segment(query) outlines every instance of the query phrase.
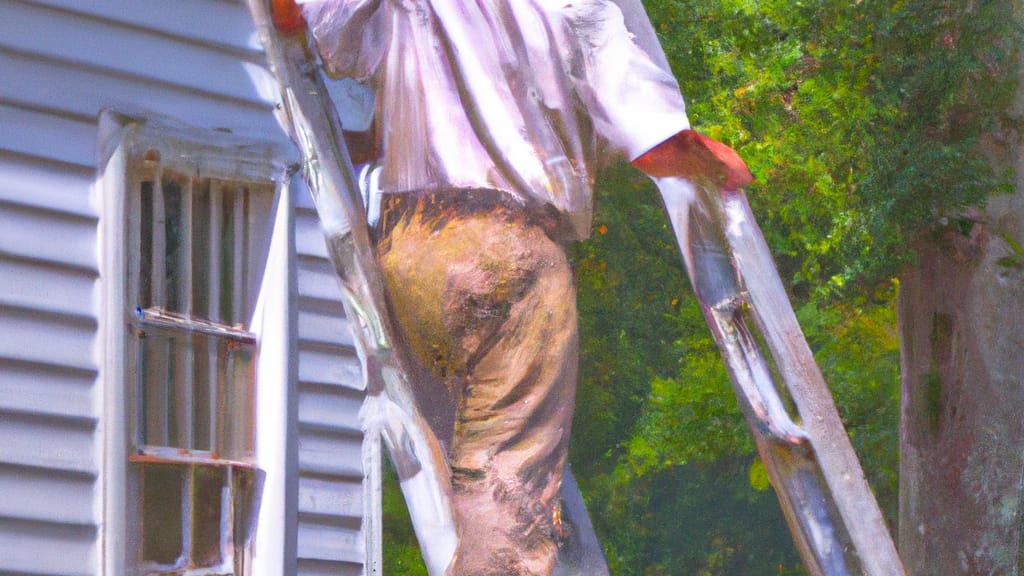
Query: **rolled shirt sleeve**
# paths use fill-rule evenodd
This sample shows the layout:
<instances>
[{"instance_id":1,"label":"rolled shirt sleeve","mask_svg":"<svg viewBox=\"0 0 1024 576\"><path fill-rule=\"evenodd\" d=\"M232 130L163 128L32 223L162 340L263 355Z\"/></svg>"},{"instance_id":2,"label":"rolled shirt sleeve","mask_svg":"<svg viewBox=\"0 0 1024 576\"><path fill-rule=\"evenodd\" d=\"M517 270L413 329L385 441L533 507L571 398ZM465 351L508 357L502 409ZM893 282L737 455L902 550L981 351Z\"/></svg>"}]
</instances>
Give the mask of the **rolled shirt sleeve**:
<instances>
[{"instance_id":1,"label":"rolled shirt sleeve","mask_svg":"<svg viewBox=\"0 0 1024 576\"><path fill-rule=\"evenodd\" d=\"M690 127L685 110L685 104L677 83L671 73L658 66L651 57L638 46L625 25L622 13L614 3L604 0L578 0L567 4L561 3L570 40L577 42L581 64L578 70L572 68L569 73L574 79L579 96L590 117L596 132L632 160L679 132Z\"/></svg>"},{"instance_id":2,"label":"rolled shirt sleeve","mask_svg":"<svg viewBox=\"0 0 1024 576\"><path fill-rule=\"evenodd\" d=\"M326 70L330 76L367 80L377 73L386 54L390 40L391 28L386 14L388 0L308 0L304 3L300 1L303 12Z\"/></svg>"}]
</instances>

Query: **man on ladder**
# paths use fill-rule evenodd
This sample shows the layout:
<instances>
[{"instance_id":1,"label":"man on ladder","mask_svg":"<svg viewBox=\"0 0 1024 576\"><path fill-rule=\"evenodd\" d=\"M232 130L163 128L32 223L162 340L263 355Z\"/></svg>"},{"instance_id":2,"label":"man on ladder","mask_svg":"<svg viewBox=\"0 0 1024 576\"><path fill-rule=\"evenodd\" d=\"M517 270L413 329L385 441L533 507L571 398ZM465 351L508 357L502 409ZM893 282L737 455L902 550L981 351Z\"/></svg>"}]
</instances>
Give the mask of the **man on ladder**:
<instances>
[{"instance_id":1,"label":"man on ladder","mask_svg":"<svg viewBox=\"0 0 1024 576\"><path fill-rule=\"evenodd\" d=\"M588 236L592 211L592 187L599 155L612 150L655 179L699 182L726 195L752 181L748 168L732 149L690 130L679 88L669 71L636 43L617 4L608 0L299 0L271 0L278 32L310 31L328 74L366 81L377 91L375 134L380 157L381 220L373 232L390 310L402 341L427 376L413 381L415 399L445 453L458 546L446 573L456 575L550 575L555 565L561 537L559 502L573 409L577 360L575 287L564 246ZM778 442L807 445L801 430L783 427ZM770 413L764 427L770 437L780 414ZM683 248L692 277L696 257ZM755 397L754 418L762 413Z\"/></svg>"}]
</instances>

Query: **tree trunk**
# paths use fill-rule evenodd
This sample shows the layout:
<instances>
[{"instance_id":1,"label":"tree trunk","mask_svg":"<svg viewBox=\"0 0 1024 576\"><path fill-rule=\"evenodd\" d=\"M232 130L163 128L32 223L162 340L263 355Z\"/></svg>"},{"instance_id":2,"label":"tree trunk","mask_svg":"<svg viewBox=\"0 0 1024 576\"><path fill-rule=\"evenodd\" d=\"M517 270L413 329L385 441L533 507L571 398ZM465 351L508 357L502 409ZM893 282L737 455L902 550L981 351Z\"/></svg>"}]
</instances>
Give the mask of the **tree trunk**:
<instances>
[{"instance_id":1,"label":"tree trunk","mask_svg":"<svg viewBox=\"0 0 1024 576\"><path fill-rule=\"evenodd\" d=\"M1013 195L993 197L982 213L921 238L917 245L919 263L902 277L898 304L902 358L901 467L899 547L909 573L917 575L1020 575L1024 569L1024 550L1021 546L1024 504L1024 265L1024 147L1015 142L995 156L1015 158L1016 190Z\"/></svg>"}]
</instances>

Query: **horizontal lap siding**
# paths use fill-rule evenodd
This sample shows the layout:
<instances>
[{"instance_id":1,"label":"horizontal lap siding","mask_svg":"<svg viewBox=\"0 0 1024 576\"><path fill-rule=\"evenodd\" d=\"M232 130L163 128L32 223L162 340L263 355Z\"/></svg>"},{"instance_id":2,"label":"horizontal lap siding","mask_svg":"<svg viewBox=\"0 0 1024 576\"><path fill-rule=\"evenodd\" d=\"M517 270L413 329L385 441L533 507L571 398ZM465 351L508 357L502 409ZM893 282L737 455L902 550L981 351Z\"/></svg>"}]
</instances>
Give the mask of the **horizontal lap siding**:
<instances>
[{"instance_id":1,"label":"horizontal lap siding","mask_svg":"<svg viewBox=\"0 0 1024 576\"><path fill-rule=\"evenodd\" d=\"M92 2L61 2L53 0L0 0L0 67L7 80L0 84L0 125L4 125L3 147L23 154L92 167L95 163L95 118L102 107L162 114L200 127L226 129L242 135L285 140L272 114L274 90L260 53L251 47L255 39L250 17L243 4L211 0L165 3L140 3L129 0ZM177 23L202 21L202 25L175 30ZM147 18L137 23L129 19L144 13Z\"/></svg>"},{"instance_id":2,"label":"horizontal lap siding","mask_svg":"<svg viewBox=\"0 0 1024 576\"><path fill-rule=\"evenodd\" d=\"M362 403L360 367L342 305L340 288L327 254L325 244L315 212L307 195L299 200L296 215L296 247L298 260L299 336L299 486L298 573L304 576L355 576L364 573L366 536L363 530L364 497L362 452L363 438L358 423L358 413Z\"/></svg>"},{"instance_id":3,"label":"horizontal lap siding","mask_svg":"<svg viewBox=\"0 0 1024 576\"><path fill-rule=\"evenodd\" d=\"M0 573L62 574L95 574L98 567L98 477L100 468L97 369L96 355L97 217L87 205L93 170L70 165L60 159L28 158L10 150L26 143L13 141L0 115L0 205L0 361L0 517Z\"/></svg>"},{"instance_id":4,"label":"horizontal lap siding","mask_svg":"<svg viewBox=\"0 0 1024 576\"><path fill-rule=\"evenodd\" d=\"M105 106L135 113L156 112L199 127L226 129L241 135L286 141L272 114L275 88L270 82L245 3L220 0L177 0L167 3L126 0L0 0L0 165L0 439L0 574L93 575L100 571L101 425L122 425L102 422L97 333L99 326L98 203L89 196L96 169L97 114ZM343 318L336 281L325 263L322 244L318 249L300 241L300 467L299 570L308 575L355 575L363 572L361 435L356 420L361 400L359 368ZM298 227L308 238L312 215L307 208Z\"/></svg>"}]
</instances>

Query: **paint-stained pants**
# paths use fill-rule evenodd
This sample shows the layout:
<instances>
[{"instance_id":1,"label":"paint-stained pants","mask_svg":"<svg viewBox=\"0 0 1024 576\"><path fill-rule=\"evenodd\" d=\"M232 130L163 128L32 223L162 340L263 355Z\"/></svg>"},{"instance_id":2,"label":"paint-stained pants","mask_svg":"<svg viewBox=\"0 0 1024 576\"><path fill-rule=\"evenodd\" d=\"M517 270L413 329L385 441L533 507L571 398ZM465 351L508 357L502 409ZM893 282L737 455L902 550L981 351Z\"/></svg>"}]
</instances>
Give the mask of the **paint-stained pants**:
<instances>
[{"instance_id":1,"label":"paint-stained pants","mask_svg":"<svg viewBox=\"0 0 1024 576\"><path fill-rule=\"evenodd\" d=\"M384 223L378 248L392 313L411 352L438 381L417 391L417 397L429 415L448 411L451 417L430 417L435 433L446 443L453 472L453 500L460 541L452 572L456 576L548 575L554 564L559 536L558 495L567 453L577 374L577 327L574 278L562 245L551 239L550 229L523 211L498 204L487 206L439 201L434 197L402 197L385 203Z\"/></svg>"}]
</instances>

